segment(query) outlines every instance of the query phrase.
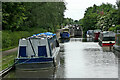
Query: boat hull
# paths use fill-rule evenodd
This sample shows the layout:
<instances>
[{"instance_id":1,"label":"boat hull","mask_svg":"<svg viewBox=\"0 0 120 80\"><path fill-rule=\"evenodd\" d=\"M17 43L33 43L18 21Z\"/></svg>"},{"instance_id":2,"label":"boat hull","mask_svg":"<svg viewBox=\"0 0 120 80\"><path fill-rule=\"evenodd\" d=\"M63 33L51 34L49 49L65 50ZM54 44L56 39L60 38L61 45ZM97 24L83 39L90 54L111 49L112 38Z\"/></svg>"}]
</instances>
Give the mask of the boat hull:
<instances>
[{"instance_id":1,"label":"boat hull","mask_svg":"<svg viewBox=\"0 0 120 80\"><path fill-rule=\"evenodd\" d=\"M19 64L15 66L17 68L15 69L28 70L41 69L45 68L49 68L54 66L53 62L45 62L41 63L29 63Z\"/></svg>"},{"instance_id":2,"label":"boat hull","mask_svg":"<svg viewBox=\"0 0 120 80\"><path fill-rule=\"evenodd\" d=\"M106 46L113 46L115 43L115 41L103 41L99 40L99 45L103 47Z\"/></svg>"},{"instance_id":3,"label":"boat hull","mask_svg":"<svg viewBox=\"0 0 120 80\"><path fill-rule=\"evenodd\" d=\"M25 58L21 59L23 58L18 58L14 61L16 61L15 67L16 69L29 70L40 69L47 68L51 68L59 66L60 62L60 58L59 49L61 48L57 48L55 53L54 57L48 58L41 58L43 57L39 58Z\"/></svg>"},{"instance_id":4,"label":"boat hull","mask_svg":"<svg viewBox=\"0 0 120 80\"><path fill-rule=\"evenodd\" d=\"M116 43L102 43L102 46L112 46Z\"/></svg>"}]
</instances>

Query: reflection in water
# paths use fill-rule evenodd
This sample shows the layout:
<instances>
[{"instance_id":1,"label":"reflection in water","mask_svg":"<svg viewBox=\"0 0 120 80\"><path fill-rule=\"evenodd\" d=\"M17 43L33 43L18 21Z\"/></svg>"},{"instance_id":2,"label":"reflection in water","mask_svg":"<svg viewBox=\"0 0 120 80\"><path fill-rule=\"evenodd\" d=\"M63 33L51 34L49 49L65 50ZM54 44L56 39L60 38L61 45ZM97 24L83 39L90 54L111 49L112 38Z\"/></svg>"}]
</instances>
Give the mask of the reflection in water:
<instances>
[{"instance_id":1,"label":"reflection in water","mask_svg":"<svg viewBox=\"0 0 120 80\"><path fill-rule=\"evenodd\" d=\"M113 53L111 52L103 52L103 49L97 44L99 43L89 42L85 43L84 41L84 43L80 41L76 40L78 41L74 40L73 42L73 40L69 42L64 44L65 50L64 54L65 58L65 77L68 78L117 78L118 76L117 59Z\"/></svg>"},{"instance_id":2,"label":"reflection in water","mask_svg":"<svg viewBox=\"0 0 120 80\"><path fill-rule=\"evenodd\" d=\"M113 51L113 47L111 46L105 46L107 47L102 47L104 53L105 52L112 52Z\"/></svg>"},{"instance_id":3,"label":"reflection in water","mask_svg":"<svg viewBox=\"0 0 120 80\"><path fill-rule=\"evenodd\" d=\"M91 38L84 38L83 37L82 42L93 42L93 39Z\"/></svg>"},{"instance_id":4,"label":"reflection in water","mask_svg":"<svg viewBox=\"0 0 120 80\"><path fill-rule=\"evenodd\" d=\"M29 71L23 71L17 70L15 71L16 77L17 78L47 78L45 77L49 78L53 78L54 76L54 69L49 69L45 70L41 70ZM23 76L23 74L24 74L24 75Z\"/></svg>"},{"instance_id":5,"label":"reflection in water","mask_svg":"<svg viewBox=\"0 0 120 80\"><path fill-rule=\"evenodd\" d=\"M63 43L71 41L70 40L70 38L62 39L63 38L59 39L60 43Z\"/></svg>"},{"instance_id":6,"label":"reflection in water","mask_svg":"<svg viewBox=\"0 0 120 80\"><path fill-rule=\"evenodd\" d=\"M20 70L16 70L12 71L7 75L5 76L8 78L47 78L45 77L49 78L53 78L54 76L54 70L50 69L46 69L48 70L34 70L30 71Z\"/></svg>"},{"instance_id":7,"label":"reflection in water","mask_svg":"<svg viewBox=\"0 0 120 80\"><path fill-rule=\"evenodd\" d=\"M59 67L55 69L45 70L27 71L18 71L16 70L9 73L6 77L14 78L18 77L35 78L117 78L118 76L118 67L117 58L109 49L109 47L107 51L106 47L104 48L100 47L96 41L96 43L92 42L83 42L83 39L81 38L71 38L69 42L65 43L60 43L61 50L60 51L60 55L61 63Z\"/></svg>"},{"instance_id":8,"label":"reflection in water","mask_svg":"<svg viewBox=\"0 0 120 80\"><path fill-rule=\"evenodd\" d=\"M118 76L119 80L120 80L120 52L118 51L114 51L115 55L118 59Z\"/></svg>"}]
</instances>

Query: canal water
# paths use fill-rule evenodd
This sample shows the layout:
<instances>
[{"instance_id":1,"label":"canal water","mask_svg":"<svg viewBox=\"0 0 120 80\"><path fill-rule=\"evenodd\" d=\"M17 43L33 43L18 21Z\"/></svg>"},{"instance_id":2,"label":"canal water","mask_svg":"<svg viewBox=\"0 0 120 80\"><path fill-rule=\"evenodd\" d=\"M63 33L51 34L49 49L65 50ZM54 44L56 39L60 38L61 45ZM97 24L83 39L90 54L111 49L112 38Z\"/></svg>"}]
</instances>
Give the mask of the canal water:
<instances>
[{"instance_id":1,"label":"canal water","mask_svg":"<svg viewBox=\"0 0 120 80\"><path fill-rule=\"evenodd\" d=\"M7 75L4 76L4 78L118 78L118 60L117 55L116 57L112 51L112 48L108 47L103 47L103 48L98 45L98 42L92 42L92 40L90 39L74 38L70 38L70 40L65 40L61 41L60 46L61 47L60 54L60 59L61 65L56 68L51 69L37 70L28 71L14 70L10 71Z\"/></svg>"}]
</instances>

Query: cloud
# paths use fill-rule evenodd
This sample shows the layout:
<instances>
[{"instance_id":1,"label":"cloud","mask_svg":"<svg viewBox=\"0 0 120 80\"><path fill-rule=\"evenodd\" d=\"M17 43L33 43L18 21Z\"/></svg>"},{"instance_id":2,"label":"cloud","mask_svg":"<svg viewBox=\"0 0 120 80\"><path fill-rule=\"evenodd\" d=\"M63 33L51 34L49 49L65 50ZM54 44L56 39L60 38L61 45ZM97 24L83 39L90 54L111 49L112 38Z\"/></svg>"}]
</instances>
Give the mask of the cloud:
<instances>
[{"instance_id":1,"label":"cloud","mask_svg":"<svg viewBox=\"0 0 120 80\"><path fill-rule=\"evenodd\" d=\"M94 4L99 5L101 5L103 3L110 3L114 5L115 5L116 1L117 0L64 0L69 4L66 5L67 9L64 14L65 16L66 17L73 18L71 19L78 20L84 17L84 13L86 9L87 8L94 5Z\"/></svg>"}]
</instances>

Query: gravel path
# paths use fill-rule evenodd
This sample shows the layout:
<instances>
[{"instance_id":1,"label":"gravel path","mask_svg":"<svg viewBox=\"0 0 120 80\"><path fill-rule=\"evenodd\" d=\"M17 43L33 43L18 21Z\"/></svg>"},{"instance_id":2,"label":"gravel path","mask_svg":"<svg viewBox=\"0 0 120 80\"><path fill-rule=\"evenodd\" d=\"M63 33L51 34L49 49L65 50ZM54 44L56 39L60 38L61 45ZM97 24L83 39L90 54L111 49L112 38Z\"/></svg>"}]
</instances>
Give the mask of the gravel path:
<instances>
[{"instance_id":1,"label":"gravel path","mask_svg":"<svg viewBox=\"0 0 120 80\"><path fill-rule=\"evenodd\" d=\"M18 47L5 51L2 52L2 56L7 55L11 53L16 52L18 49Z\"/></svg>"}]
</instances>

